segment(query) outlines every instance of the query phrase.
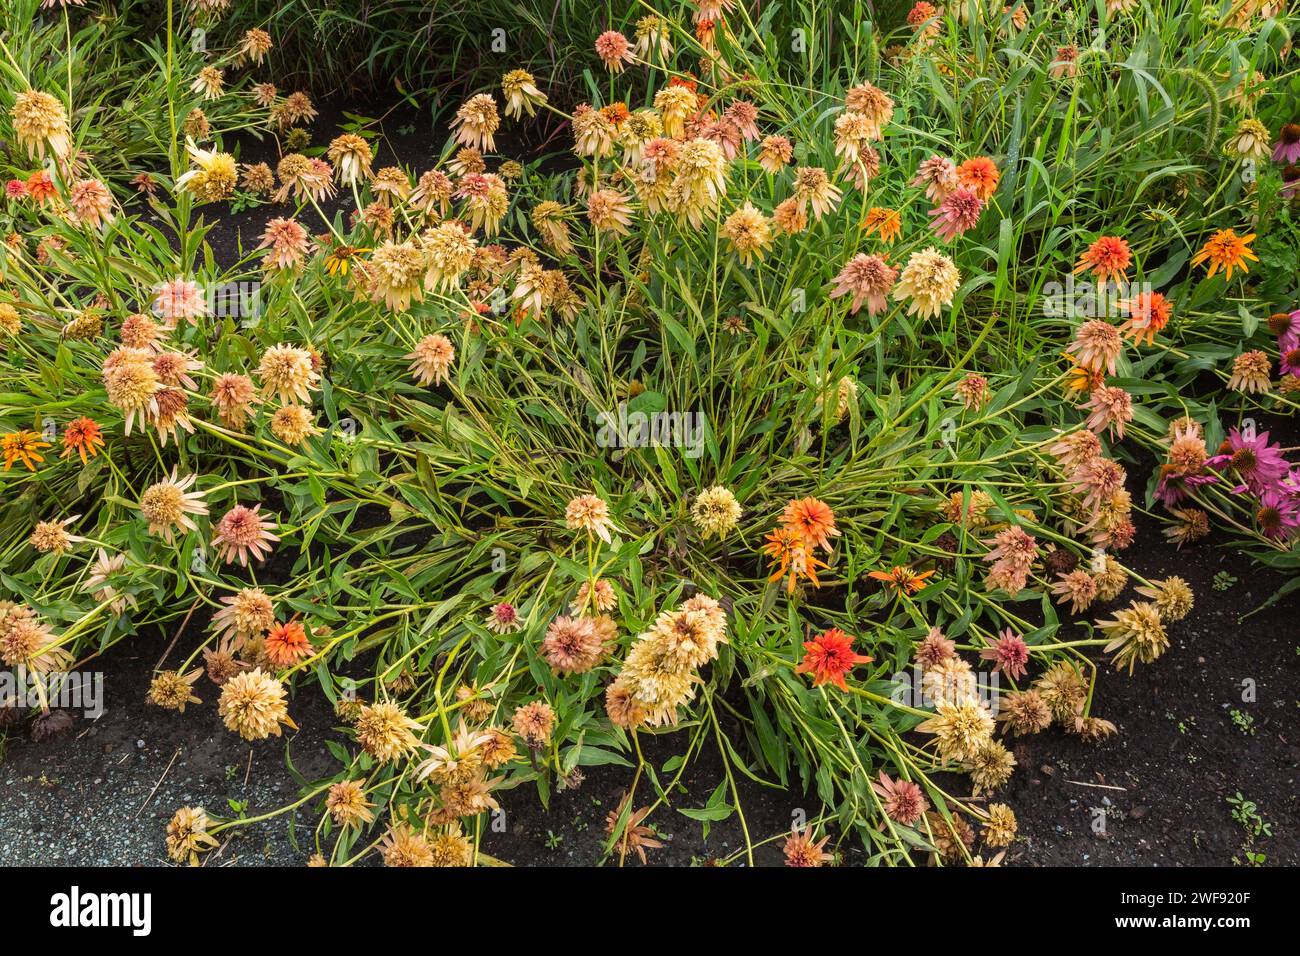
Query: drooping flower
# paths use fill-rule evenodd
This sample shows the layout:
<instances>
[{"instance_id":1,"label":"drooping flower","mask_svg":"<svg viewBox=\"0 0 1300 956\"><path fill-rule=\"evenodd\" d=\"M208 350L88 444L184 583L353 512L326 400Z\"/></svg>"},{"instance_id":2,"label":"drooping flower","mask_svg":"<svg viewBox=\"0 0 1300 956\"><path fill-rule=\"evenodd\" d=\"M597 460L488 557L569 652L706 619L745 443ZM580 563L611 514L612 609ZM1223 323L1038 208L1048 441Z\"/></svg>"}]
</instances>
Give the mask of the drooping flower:
<instances>
[{"instance_id":1,"label":"drooping flower","mask_svg":"<svg viewBox=\"0 0 1300 956\"><path fill-rule=\"evenodd\" d=\"M877 780L872 781L872 788L881 799L884 811L891 820L903 826L911 826L917 823L929 809L929 804L917 783L908 780L892 778L882 769Z\"/></svg>"},{"instance_id":2,"label":"drooping flower","mask_svg":"<svg viewBox=\"0 0 1300 956\"><path fill-rule=\"evenodd\" d=\"M262 394L266 396L275 395L282 402L310 402L310 390L316 388L320 376L313 365L311 353L305 349L285 344L269 346L262 354L259 365L258 374L262 381Z\"/></svg>"},{"instance_id":3,"label":"drooping flower","mask_svg":"<svg viewBox=\"0 0 1300 956\"><path fill-rule=\"evenodd\" d=\"M238 178L238 169L233 156L216 149L206 150L199 148L191 139L187 144L187 151L196 168L188 170L176 180L176 189L190 192L200 203L218 202L233 197Z\"/></svg>"},{"instance_id":4,"label":"drooping flower","mask_svg":"<svg viewBox=\"0 0 1300 956\"><path fill-rule=\"evenodd\" d=\"M614 74L621 73L626 64L635 62L631 44L621 32L609 30L600 34L595 41L595 50L609 71Z\"/></svg>"},{"instance_id":5,"label":"drooping flower","mask_svg":"<svg viewBox=\"0 0 1300 956\"><path fill-rule=\"evenodd\" d=\"M202 702L193 692L193 685L204 673L203 668L197 668L186 674L175 671L161 671L152 678L147 695L149 702L157 706L183 713L187 705L191 703L197 704Z\"/></svg>"},{"instance_id":6,"label":"drooping flower","mask_svg":"<svg viewBox=\"0 0 1300 956\"><path fill-rule=\"evenodd\" d=\"M761 142L758 158L758 162L767 173L774 175L779 172L791 161L793 154L793 145L787 137L780 135L769 135Z\"/></svg>"},{"instance_id":7,"label":"drooping flower","mask_svg":"<svg viewBox=\"0 0 1300 956\"><path fill-rule=\"evenodd\" d=\"M1096 434L1113 431L1117 438L1123 439L1124 425L1133 419L1131 395L1122 388L1115 386L1100 386L1092 391L1089 401L1084 405L1091 413L1085 425Z\"/></svg>"},{"instance_id":8,"label":"drooping flower","mask_svg":"<svg viewBox=\"0 0 1300 956\"><path fill-rule=\"evenodd\" d=\"M250 418L254 404L260 402L253 382L248 376L237 373L226 372L217 376L212 385L210 398L223 423L229 427L238 429L243 428Z\"/></svg>"},{"instance_id":9,"label":"drooping flower","mask_svg":"<svg viewBox=\"0 0 1300 956\"><path fill-rule=\"evenodd\" d=\"M367 800L364 786L360 780L343 780L331 785L326 796L326 808L337 825L341 827L358 827L373 822L373 804Z\"/></svg>"},{"instance_id":10,"label":"drooping flower","mask_svg":"<svg viewBox=\"0 0 1300 956\"><path fill-rule=\"evenodd\" d=\"M797 674L812 673L814 687L830 682L843 691L848 691L844 677L858 664L870 663L873 659L870 655L859 655L852 650L853 638L838 628L832 627L808 641L803 642L804 656L795 669Z\"/></svg>"},{"instance_id":11,"label":"drooping flower","mask_svg":"<svg viewBox=\"0 0 1300 956\"><path fill-rule=\"evenodd\" d=\"M801 209L810 208L814 222L834 210L842 198L842 193L832 182L824 169L817 167L798 167L795 172L793 194Z\"/></svg>"},{"instance_id":12,"label":"drooping flower","mask_svg":"<svg viewBox=\"0 0 1300 956\"><path fill-rule=\"evenodd\" d=\"M49 521L40 521L36 523L29 539L30 544L39 552L62 554L74 544L85 540L84 536L70 535L66 528L82 516L75 515L64 519Z\"/></svg>"},{"instance_id":13,"label":"drooping flower","mask_svg":"<svg viewBox=\"0 0 1300 956\"><path fill-rule=\"evenodd\" d=\"M10 115L18 145L26 150L29 158L44 159L47 148L57 157L67 157L71 150L72 142L67 116L61 101L49 94L35 89L17 93Z\"/></svg>"},{"instance_id":14,"label":"drooping flower","mask_svg":"<svg viewBox=\"0 0 1300 956\"><path fill-rule=\"evenodd\" d=\"M726 219L723 225L723 231L738 255L743 266L749 267L755 259L762 260L765 250L771 243L771 232L769 220L750 203L747 202Z\"/></svg>"},{"instance_id":15,"label":"drooping flower","mask_svg":"<svg viewBox=\"0 0 1300 956\"><path fill-rule=\"evenodd\" d=\"M559 616L549 625L541 646L541 654L555 672L568 674L585 673L596 665L604 654L604 645L590 618Z\"/></svg>"},{"instance_id":16,"label":"drooping flower","mask_svg":"<svg viewBox=\"0 0 1300 956\"><path fill-rule=\"evenodd\" d=\"M555 714L550 705L543 700L536 700L517 708L513 716L512 723L514 731L532 749L539 750L545 747L549 741L555 724Z\"/></svg>"},{"instance_id":17,"label":"drooping flower","mask_svg":"<svg viewBox=\"0 0 1300 956\"><path fill-rule=\"evenodd\" d=\"M476 94L458 109L455 118L450 126L458 143L488 152L495 152L494 134L500 123L495 100L490 94Z\"/></svg>"},{"instance_id":18,"label":"drooping flower","mask_svg":"<svg viewBox=\"0 0 1300 956\"><path fill-rule=\"evenodd\" d=\"M1014 633L1009 627L1000 632L997 642L980 652L981 659L992 661L1001 672L1010 680L1018 680L1025 676L1029 655L1029 648L1022 636Z\"/></svg>"},{"instance_id":19,"label":"drooping flower","mask_svg":"<svg viewBox=\"0 0 1300 956\"><path fill-rule=\"evenodd\" d=\"M921 163L911 185L926 187L926 199L940 203L946 196L960 185L955 164L949 158L933 155Z\"/></svg>"},{"instance_id":20,"label":"drooping flower","mask_svg":"<svg viewBox=\"0 0 1300 956\"><path fill-rule=\"evenodd\" d=\"M1227 384L1229 389L1250 394L1269 392L1271 387L1271 362L1266 353L1260 350L1251 350L1242 353L1235 358L1232 365L1232 371Z\"/></svg>"},{"instance_id":21,"label":"drooping flower","mask_svg":"<svg viewBox=\"0 0 1300 956\"><path fill-rule=\"evenodd\" d=\"M1116 374L1116 363L1123 350L1123 340L1119 329L1104 320L1094 319L1084 322L1078 329L1073 340L1065 351L1074 355L1074 361L1080 366L1096 372L1112 375Z\"/></svg>"},{"instance_id":22,"label":"drooping flower","mask_svg":"<svg viewBox=\"0 0 1300 956\"><path fill-rule=\"evenodd\" d=\"M1133 260L1128 242L1121 237L1109 236L1101 236L1093 242L1081 256L1073 269L1074 275L1090 270L1099 285L1112 282L1124 287L1127 280L1127 272Z\"/></svg>"},{"instance_id":23,"label":"drooping flower","mask_svg":"<svg viewBox=\"0 0 1300 956\"><path fill-rule=\"evenodd\" d=\"M815 840L811 827L793 829L784 843L782 848L786 866L794 868L816 868L834 861L834 854L825 852L824 848L830 837L825 835L819 840Z\"/></svg>"},{"instance_id":24,"label":"drooping flower","mask_svg":"<svg viewBox=\"0 0 1300 956\"><path fill-rule=\"evenodd\" d=\"M959 237L977 225L985 202L967 186L960 186L943 197L938 206L927 213L933 218L936 235L946 241L951 241Z\"/></svg>"},{"instance_id":25,"label":"drooping flower","mask_svg":"<svg viewBox=\"0 0 1300 956\"><path fill-rule=\"evenodd\" d=\"M211 822L202 808L196 807L183 807L177 810L168 824L166 834L166 844L168 855L175 862L197 866L199 862L199 854L215 848L220 844L208 831Z\"/></svg>"},{"instance_id":26,"label":"drooping flower","mask_svg":"<svg viewBox=\"0 0 1300 956\"><path fill-rule=\"evenodd\" d=\"M994 721L988 709L976 699L969 697L959 701L941 700L937 702L934 715L916 727L917 732L934 734L941 759L950 762L964 763L974 760L980 749L992 736Z\"/></svg>"},{"instance_id":27,"label":"drooping flower","mask_svg":"<svg viewBox=\"0 0 1300 956\"><path fill-rule=\"evenodd\" d=\"M295 268L302 263L309 249L308 236L306 230L293 219L279 217L269 221L264 230L261 241L257 248L269 250L264 260L264 267L269 270L286 270Z\"/></svg>"},{"instance_id":28,"label":"drooping flower","mask_svg":"<svg viewBox=\"0 0 1300 956\"><path fill-rule=\"evenodd\" d=\"M265 739L270 736L281 736L281 724L294 729L298 727L288 715L283 683L259 668L233 675L223 686L218 706L218 712L227 728L248 741Z\"/></svg>"},{"instance_id":29,"label":"drooping flower","mask_svg":"<svg viewBox=\"0 0 1300 956\"><path fill-rule=\"evenodd\" d=\"M1277 444L1270 444L1268 431L1257 433L1231 428L1217 455L1208 459L1207 464L1217 470L1229 469L1240 478L1251 491L1257 495L1277 486L1287 477L1290 467Z\"/></svg>"},{"instance_id":30,"label":"drooping flower","mask_svg":"<svg viewBox=\"0 0 1300 956\"><path fill-rule=\"evenodd\" d=\"M1168 646L1168 638L1157 605L1147 602L1132 602L1128 607L1117 612L1114 618L1097 622L1097 626L1110 641L1104 648L1105 653L1114 652L1113 662L1117 668L1127 667L1130 674L1137 662L1150 663L1162 655Z\"/></svg>"},{"instance_id":31,"label":"drooping flower","mask_svg":"<svg viewBox=\"0 0 1300 956\"><path fill-rule=\"evenodd\" d=\"M412 719L397 705L388 701L378 701L373 704L362 706L355 724L357 740L370 755L380 762L394 760L418 749L420 743L414 732L423 730L423 725Z\"/></svg>"},{"instance_id":32,"label":"drooping flower","mask_svg":"<svg viewBox=\"0 0 1300 956\"><path fill-rule=\"evenodd\" d=\"M224 606L213 615L212 626L220 640L231 640L237 648L249 640L263 637L276 620L273 605L267 594L260 588L242 588L235 594L221 599Z\"/></svg>"}]
</instances>

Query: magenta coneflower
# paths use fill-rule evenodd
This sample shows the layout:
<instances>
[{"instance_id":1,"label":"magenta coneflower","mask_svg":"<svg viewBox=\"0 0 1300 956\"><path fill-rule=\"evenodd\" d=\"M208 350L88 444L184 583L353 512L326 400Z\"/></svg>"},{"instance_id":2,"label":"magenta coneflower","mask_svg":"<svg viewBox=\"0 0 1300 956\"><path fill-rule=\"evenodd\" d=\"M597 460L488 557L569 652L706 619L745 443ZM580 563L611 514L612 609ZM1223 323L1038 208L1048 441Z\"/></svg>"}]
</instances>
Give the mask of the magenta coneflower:
<instances>
[{"instance_id":1,"label":"magenta coneflower","mask_svg":"<svg viewBox=\"0 0 1300 956\"><path fill-rule=\"evenodd\" d=\"M1271 157L1274 163L1285 164L1293 164L1300 160L1300 123L1286 123L1281 128L1278 142L1274 145Z\"/></svg>"},{"instance_id":2,"label":"magenta coneflower","mask_svg":"<svg viewBox=\"0 0 1300 956\"><path fill-rule=\"evenodd\" d=\"M1029 649L1023 637L1014 633L1008 628L1001 632L997 641L990 647L983 650L980 655L981 659L993 661L998 669L1009 679L1018 680L1026 675L1027 670L1026 666L1029 658Z\"/></svg>"},{"instance_id":3,"label":"magenta coneflower","mask_svg":"<svg viewBox=\"0 0 1300 956\"><path fill-rule=\"evenodd\" d=\"M1270 445L1268 441L1269 432L1265 431L1247 436L1233 427L1220 448L1220 453L1210 458L1206 464L1217 470L1231 469L1254 494L1261 495L1266 491L1277 487L1290 474L1290 466L1281 453L1279 445Z\"/></svg>"},{"instance_id":4,"label":"magenta coneflower","mask_svg":"<svg viewBox=\"0 0 1300 956\"><path fill-rule=\"evenodd\" d=\"M1277 540L1287 540L1300 534L1300 496L1280 488L1269 488L1261 495L1256 513L1256 521L1262 533L1267 537Z\"/></svg>"},{"instance_id":5,"label":"magenta coneflower","mask_svg":"<svg viewBox=\"0 0 1300 956\"><path fill-rule=\"evenodd\" d=\"M249 554L257 561L263 561L271 550L271 543L280 539L270 531L275 527L275 522L259 513L260 503L251 508L241 505L234 506L218 522L212 544L225 563L232 563L237 557L241 566L247 566Z\"/></svg>"},{"instance_id":6,"label":"magenta coneflower","mask_svg":"<svg viewBox=\"0 0 1300 956\"><path fill-rule=\"evenodd\" d=\"M977 225L985 202L971 190L962 185L944 196L937 207L928 212L933 219L936 234L946 241L951 241Z\"/></svg>"},{"instance_id":7,"label":"magenta coneflower","mask_svg":"<svg viewBox=\"0 0 1300 956\"><path fill-rule=\"evenodd\" d=\"M870 315L875 316L887 307L887 295L897 279L897 269L891 266L879 255L859 253L849 260L835 278L836 285L831 294L832 299L851 293L853 297L850 306L850 312L856 313L865 302Z\"/></svg>"}]
</instances>

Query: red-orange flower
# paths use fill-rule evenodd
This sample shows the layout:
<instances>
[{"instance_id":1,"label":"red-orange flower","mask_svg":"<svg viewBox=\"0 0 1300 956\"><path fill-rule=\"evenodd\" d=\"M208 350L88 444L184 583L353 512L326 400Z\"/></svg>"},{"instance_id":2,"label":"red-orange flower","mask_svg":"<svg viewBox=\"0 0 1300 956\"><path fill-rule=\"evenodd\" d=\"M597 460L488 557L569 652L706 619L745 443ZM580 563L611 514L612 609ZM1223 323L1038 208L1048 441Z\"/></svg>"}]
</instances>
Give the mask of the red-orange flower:
<instances>
[{"instance_id":1,"label":"red-orange flower","mask_svg":"<svg viewBox=\"0 0 1300 956\"><path fill-rule=\"evenodd\" d=\"M32 174L28 179L26 185L28 194L38 202L42 203L56 195L57 190L49 171L41 170Z\"/></svg>"},{"instance_id":2,"label":"red-orange flower","mask_svg":"<svg viewBox=\"0 0 1300 956\"><path fill-rule=\"evenodd\" d=\"M878 570L869 572L868 576L883 583L887 590L891 590L899 594L914 594L920 591L925 585L925 580L934 574L933 570L917 573L908 566L895 566L886 572Z\"/></svg>"},{"instance_id":3,"label":"red-orange flower","mask_svg":"<svg viewBox=\"0 0 1300 956\"><path fill-rule=\"evenodd\" d=\"M996 191L1000 178L1000 172L995 164L990 158L981 156L967 160L959 165L956 170L958 182L972 191L982 200L988 201Z\"/></svg>"},{"instance_id":4,"label":"red-orange flower","mask_svg":"<svg viewBox=\"0 0 1300 956\"><path fill-rule=\"evenodd\" d=\"M284 623L276 623L269 631L264 642L265 655L270 662L278 667L288 667L311 654L312 648L302 624L295 619Z\"/></svg>"},{"instance_id":5,"label":"red-orange flower","mask_svg":"<svg viewBox=\"0 0 1300 956\"><path fill-rule=\"evenodd\" d=\"M820 500L812 497L789 501L780 519L781 525L802 537L809 547L818 546L829 552L831 548L829 538L841 535L835 524L835 517L831 508Z\"/></svg>"},{"instance_id":6,"label":"red-orange flower","mask_svg":"<svg viewBox=\"0 0 1300 956\"><path fill-rule=\"evenodd\" d=\"M1073 273L1077 274L1090 269L1098 282L1102 284L1112 280L1120 284L1124 283L1132 259L1129 245L1125 239L1112 236L1101 236L1092 243L1076 264Z\"/></svg>"},{"instance_id":7,"label":"red-orange flower","mask_svg":"<svg viewBox=\"0 0 1300 956\"><path fill-rule=\"evenodd\" d=\"M844 678L855 665L872 662L873 657L856 654L852 648L853 638L838 628L831 628L809 641L803 642L804 658L795 668L795 673L812 673L814 687L831 682L841 690L848 690Z\"/></svg>"},{"instance_id":8,"label":"red-orange flower","mask_svg":"<svg viewBox=\"0 0 1300 956\"><path fill-rule=\"evenodd\" d=\"M84 416L73 420L66 427L62 438L63 450L60 457L65 458L76 452L84 465L89 457L93 459L104 445L101 429L95 421Z\"/></svg>"}]
</instances>

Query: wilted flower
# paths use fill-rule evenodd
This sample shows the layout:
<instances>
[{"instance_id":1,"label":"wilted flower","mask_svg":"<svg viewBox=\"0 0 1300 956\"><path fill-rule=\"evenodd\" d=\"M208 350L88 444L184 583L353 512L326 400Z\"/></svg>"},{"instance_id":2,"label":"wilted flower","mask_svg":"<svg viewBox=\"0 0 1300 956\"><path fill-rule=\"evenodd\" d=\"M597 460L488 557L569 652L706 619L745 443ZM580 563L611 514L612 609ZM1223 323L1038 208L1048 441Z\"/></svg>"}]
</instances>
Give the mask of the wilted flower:
<instances>
[{"instance_id":1,"label":"wilted flower","mask_svg":"<svg viewBox=\"0 0 1300 956\"><path fill-rule=\"evenodd\" d=\"M473 96L457 110L456 116L450 126L458 143L477 148L485 152L495 152L494 134L500 123L495 100L490 94L478 94Z\"/></svg>"},{"instance_id":2,"label":"wilted flower","mask_svg":"<svg viewBox=\"0 0 1300 956\"><path fill-rule=\"evenodd\" d=\"M202 668L198 668L186 674L175 671L161 671L152 678L148 693L148 700L155 705L183 713L187 704L202 702L193 692L193 685L204 672Z\"/></svg>"},{"instance_id":3,"label":"wilted flower","mask_svg":"<svg viewBox=\"0 0 1300 956\"><path fill-rule=\"evenodd\" d=\"M281 724L297 730L297 725L288 717L283 684L259 668L233 675L223 686L217 710L226 727L248 741L258 740L281 735Z\"/></svg>"},{"instance_id":4,"label":"wilted flower","mask_svg":"<svg viewBox=\"0 0 1300 956\"><path fill-rule=\"evenodd\" d=\"M825 836L815 842L811 827L793 829L783 845L783 852L787 866L795 868L815 868L834 861L834 855L826 852L824 848L830 837Z\"/></svg>"},{"instance_id":5,"label":"wilted flower","mask_svg":"<svg viewBox=\"0 0 1300 956\"><path fill-rule=\"evenodd\" d=\"M202 808L194 807L184 807L177 810L167 826L166 844L168 855L175 862L187 862L192 866L197 866L199 862L199 854L211 850L219 845L217 840L208 833L211 822Z\"/></svg>"},{"instance_id":6,"label":"wilted flower","mask_svg":"<svg viewBox=\"0 0 1300 956\"><path fill-rule=\"evenodd\" d=\"M57 157L65 157L69 154L72 144L67 115L61 102L50 94L35 90L17 93L10 116L19 147L25 148L29 157L43 159L47 148Z\"/></svg>"}]
</instances>

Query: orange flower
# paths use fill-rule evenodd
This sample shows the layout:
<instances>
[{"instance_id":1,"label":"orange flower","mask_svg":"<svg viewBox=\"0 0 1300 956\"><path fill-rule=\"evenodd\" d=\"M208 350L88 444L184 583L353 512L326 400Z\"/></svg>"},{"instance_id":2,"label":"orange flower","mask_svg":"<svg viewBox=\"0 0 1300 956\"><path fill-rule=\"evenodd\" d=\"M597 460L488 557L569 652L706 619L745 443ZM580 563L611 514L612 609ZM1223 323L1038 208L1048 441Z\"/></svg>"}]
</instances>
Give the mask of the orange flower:
<instances>
[{"instance_id":1,"label":"orange flower","mask_svg":"<svg viewBox=\"0 0 1300 956\"><path fill-rule=\"evenodd\" d=\"M101 429L95 421L87 417L83 416L72 421L66 426L62 440L63 450L60 457L64 459L76 451L84 465L89 457L93 459L104 446Z\"/></svg>"},{"instance_id":2,"label":"orange flower","mask_svg":"<svg viewBox=\"0 0 1300 956\"><path fill-rule=\"evenodd\" d=\"M276 623L269 631L264 642L265 656L277 667L288 667L311 654L312 648L302 624L295 619L282 624Z\"/></svg>"},{"instance_id":3,"label":"orange flower","mask_svg":"<svg viewBox=\"0 0 1300 956\"><path fill-rule=\"evenodd\" d=\"M959 165L956 171L959 184L967 187L982 200L988 201L996 191L1000 178L1000 171L991 159L981 156L967 160Z\"/></svg>"},{"instance_id":4,"label":"orange flower","mask_svg":"<svg viewBox=\"0 0 1300 956\"><path fill-rule=\"evenodd\" d=\"M1072 367L1066 374L1065 386L1068 390L1081 393L1090 392L1104 383L1104 373L1100 371L1094 371L1078 364L1067 354L1067 358L1071 359Z\"/></svg>"},{"instance_id":5,"label":"orange flower","mask_svg":"<svg viewBox=\"0 0 1300 956\"><path fill-rule=\"evenodd\" d=\"M1165 327L1171 318L1173 304L1160 293L1152 292L1142 292L1128 299L1121 300L1118 304L1120 308L1129 314L1130 320L1121 327L1124 335L1131 335L1135 344L1140 344L1144 341L1149 345L1153 344L1155 335Z\"/></svg>"},{"instance_id":6,"label":"orange flower","mask_svg":"<svg viewBox=\"0 0 1300 956\"><path fill-rule=\"evenodd\" d=\"M1211 277L1222 267L1225 271L1225 278L1230 279L1234 267L1239 269L1244 273L1248 272L1247 259L1259 261L1247 245L1257 237L1254 233L1238 237L1233 229L1225 229L1215 233L1192 259L1192 265L1198 265L1208 260L1207 278Z\"/></svg>"},{"instance_id":7,"label":"orange flower","mask_svg":"<svg viewBox=\"0 0 1300 956\"><path fill-rule=\"evenodd\" d=\"M844 678L855 665L872 662L873 657L856 654L852 649L853 638L838 628L831 628L809 641L803 642L804 657L795 669L796 673L812 673L814 687L831 682L841 690L848 690Z\"/></svg>"},{"instance_id":8,"label":"orange flower","mask_svg":"<svg viewBox=\"0 0 1300 956\"><path fill-rule=\"evenodd\" d=\"M10 470L15 461L21 461L29 471L34 471L37 463L44 462L44 457L38 452L42 449L50 447L49 443L43 441L39 433L29 430L20 430L13 433L5 434L0 440L0 448L3 452L5 472Z\"/></svg>"},{"instance_id":9,"label":"orange flower","mask_svg":"<svg viewBox=\"0 0 1300 956\"><path fill-rule=\"evenodd\" d=\"M1111 236L1101 236L1092 243L1076 264L1073 273L1078 274L1086 270L1091 270L1098 283L1103 284L1112 280L1122 285L1126 280L1127 271L1131 263L1131 252L1127 241L1123 238Z\"/></svg>"},{"instance_id":10,"label":"orange flower","mask_svg":"<svg viewBox=\"0 0 1300 956\"><path fill-rule=\"evenodd\" d=\"M790 501L781 516L780 525L800 536L810 549L818 546L829 552L831 548L829 538L841 535L836 527L834 513L828 505L813 497L807 497Z\"/></svg>"},{"instance_id":11,"label":"orange flower","mask_svg":"<svg viewBox=\"0 0 1300 956\"><path fill-rule=\"evenodd\" d=\"M43 203L56 195L57 190L49 171L41 170L32 174L28 179L26 185L28 194L39 203Z\"/></svg>"},{"instance_id":12,"label":"orange flower","mask_svg":"<svg viewBox=\"0 0 1300 956\"><path fill-rule=\"evenodd\" d=\"M626 104L620 101L603 107L599 110L614 126L619 126L629 117L630 113Z\"/></svg>"},{"instance_id":13,"label":"orange flower","mask_svg":"<svg viewBox=\"0 0 1300 956\"><path fill-rule=\"evenodd\" d=\"M925 580L934 574L933 570L917 573L908 566L895 566L888 571L875 570L868 573L869 577L882 582L887 590L891 590L899 594L914 594L920 591L925 585Z\"/></svg>"},{"instance_id":14,"label":"orange flower","mask_svg":"<svg viewBox=\"0 0 1300 956\"><path fill-rule=\"evenodd\" d=\"M805 577L816 587L821 587L816 573L819 568L827 568L827 564L814 556L807 541L796 531L787 527L780 527L765 536L766 543L762 549L771 559L776 569L769 577L769 581L775 581L788 574L786 592L792 592L799 577Z\"/></svg>"},{"instance_id":15,"label":"orange flower","mask_svg":"<svg viewBox=\"0 0 1300 956\"><path fill-rule=\"evenodd\" d=\"M878 233L882 242L891 246L901 232L901 218L899 213L893 209L882 207L872 207L868 212L864 220L862 228L869 234Z\"/></svg>"}]
</instances>

